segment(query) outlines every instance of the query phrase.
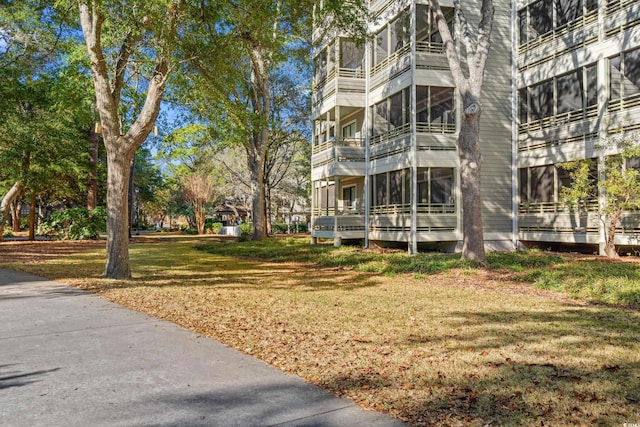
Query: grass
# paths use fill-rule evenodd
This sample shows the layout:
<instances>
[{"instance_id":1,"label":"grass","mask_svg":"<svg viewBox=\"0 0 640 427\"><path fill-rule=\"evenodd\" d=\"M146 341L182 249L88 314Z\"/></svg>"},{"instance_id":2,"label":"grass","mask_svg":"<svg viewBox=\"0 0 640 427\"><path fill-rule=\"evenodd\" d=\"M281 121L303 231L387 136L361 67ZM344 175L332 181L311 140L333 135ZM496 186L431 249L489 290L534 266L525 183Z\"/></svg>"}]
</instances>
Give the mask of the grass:
<instances>
[{"instance_id":1,"label":"grass","mask_svg":"<svg viewBox=\"0 0 640 427\"><path fill-rule=\"evenodd\" d=\"M448 254L423 254L413 257L397 252L385 253L324 245L310 247L305 240L279 239L265 242L223 243L217 238L186 238L132 246L133 281L111 281L99 277L104 263L104 249L46 262L14 264L10 267L68 282L130 307L177 323L260 358L273 365L355 400L362 406L388 412L416 426L483 425L619 425L640 421L640 311L568 300L548 291L532 289L545 277L554 278L554 290L596 277L613 289L618 278L632 282L637 264L579 260L541 252L490 255L488 269L477 269Z\"/></svg>"}]
</instances>

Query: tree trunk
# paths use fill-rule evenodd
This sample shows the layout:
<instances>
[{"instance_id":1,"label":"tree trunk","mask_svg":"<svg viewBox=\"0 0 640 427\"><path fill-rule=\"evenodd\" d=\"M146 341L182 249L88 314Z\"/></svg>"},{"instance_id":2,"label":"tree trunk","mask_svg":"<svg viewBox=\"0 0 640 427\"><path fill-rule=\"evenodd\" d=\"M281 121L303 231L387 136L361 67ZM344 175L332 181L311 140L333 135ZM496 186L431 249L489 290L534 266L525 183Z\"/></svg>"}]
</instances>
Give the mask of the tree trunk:
<instances>
[{"instance_id":1,"label":"tree trunk","mask_svg":"<svg viewBox=\"0 0 640 427\"><path fill-rule=\"evenodd\" d=\"M115 279L131 279L131 271L129 257L129 212L127 208L128 202L129 170L133 153L125 154L116 148L119 144L108 144L107 149L108 162L107 191L107 259L104 276Z\"/></svg>"},{"instance_id":2,"label":"tree trunk","mask_svg":"<svg viewBox=\"0 0 640 427\"><path fill-rule=\"evenodd\" d=\"M460 171L463 217L463 239L462 258L486 263L486 258L484 244L481 195L481 164L482 160L479 146L480 118L481 112L477 98L468 94L463 97L464 112L458 142L460 165Z\"/></svg>"},{"instance_id":3,"label":"tree trunk","mask_svg":"<svg viewBox=\"0 0 640 427\"><path fill-rule=\"evenodd\" d=\"M205 233L206 212L205 201L198 200L193 203L193 207L195 219L196 224L197 232L201 235Z\"/></svg>"},{"instance_id":4,"label":"tree trunk","mask_svg":"<svg viewBox=\"0 0 640 427\"><path fill-rule=\"evenodd\" d=\"M265 191L263 167L259 159L250 157L248 161L251 175L251 183L253 231L252 236L252 240L260 240L268 237L267 234L265 216Z\"/></svg>"},{"instance_id":5,"label":"tree trunk","mask_svg":"<svg viewBox=\"0 0 640 427\"><path fill-rule=\"evenodd\" d=\"M265 184L265 214L266 232L270 237L273 233L271 221L272 212L271 211L271 190L269 185Z\"/></svg>"},{"instance_id":6,"label":"tree trunk","mask_svg":"<svg viewBox=\"0 0 640 427\"><path fill-rule=\"evenodd\" d=\"M24 185L21 181L17 181L10 189L4 197L0 203L0 241L4 240L4 231L6 220L9 215L9 208L11 204L20 194L24 190Z\"/></svg>"},{"instance_id":7,"label":"tree trunk","mask_svg":"<svg viewBox=\"0 0 640 427\"><path fill-rule=\"evenodd\" d=\"M90 168L87 195L87 210L94 210L97 206L97 169L99 145L99 136L92 127L90 131L89 140Z\"/></svg>"},{"instance_id":8,"label":"tree trunk","mask_svg":"<svg viewBox=\"0 0 640 427\"><path fill-rule=\"evenodd\" d=\"M607 225L607 230L605 246L604 251L608 258L619 258L619 254L617 252L615 244L616 226L620 217L622 213L622 210L616 210L611 216Z\"/></svg>"},{"instance_id":9,"label":"tree trunk","mask_svg":"<svg viewBox=\"0 0 640 427\"><path fill-rule=\"evenodd\" d=\"M31 194L29 214L29 232L28 241L35 241L35 224L36 214L35 216L36 208L36 195L34 191Z\"/></svg>"},{"instance_id":10,"label":"tree trunk","mask_svg":"<svg viewBox=\"0 0 640 427\"><path fill-rule=\"evenodd\" d=\"M12 232L20 232L20 222L22 207L22 203L15 199L10 205L10 211L12 226Z\"/></svg>"}]
</instances>

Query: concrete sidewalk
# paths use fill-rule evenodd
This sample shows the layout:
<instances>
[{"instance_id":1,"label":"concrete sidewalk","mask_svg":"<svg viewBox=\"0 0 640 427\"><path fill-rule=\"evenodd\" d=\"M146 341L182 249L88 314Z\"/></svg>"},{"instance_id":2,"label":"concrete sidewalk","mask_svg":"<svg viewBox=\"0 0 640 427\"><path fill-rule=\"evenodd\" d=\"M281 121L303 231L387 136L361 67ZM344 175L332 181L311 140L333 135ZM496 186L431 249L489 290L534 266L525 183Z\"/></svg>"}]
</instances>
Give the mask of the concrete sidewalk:
<instances>
[{"instance_id":1,"label":"concrete sidewalk","mask_svg":"<svg viewBox=\"0 0 640 427\"><path fill-rule=\"evenodd\" d=\"M7 426L373 426L404 426L402 422L385 415L360 409L351 401L337 397L294 376L286 374L260 361L174 325L127 309L86 292L34 276L0 269L0 425Z\"/></svg>"}]
</instances>

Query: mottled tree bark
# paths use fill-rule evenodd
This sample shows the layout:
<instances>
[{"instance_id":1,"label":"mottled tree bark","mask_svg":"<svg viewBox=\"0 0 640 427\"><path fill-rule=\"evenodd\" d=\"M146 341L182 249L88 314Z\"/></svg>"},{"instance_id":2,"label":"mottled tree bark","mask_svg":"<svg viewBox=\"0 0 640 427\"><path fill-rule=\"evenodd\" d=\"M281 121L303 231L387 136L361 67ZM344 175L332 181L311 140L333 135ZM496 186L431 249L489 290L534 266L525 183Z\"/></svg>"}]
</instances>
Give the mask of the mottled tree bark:
<instances>
[{"instance_id":1,"label":"mottled tree bark","mask_svg":"<svg viewBox=\"0 0 640 427\"><path fill-rule=\"evenodd\" d=\"M444 45L447 58L456 87L462 99L463 108L461 128L458 138L458 152L460 163L460 180L462 196L463 234L462 258L486 263L482 215L481 180L480 124L482 87L490 43L490 36L493 24L494 8L491 0L482 0L481 18L477 31L477 38L472 41L472 34L461 7L460 0L453 0L460 29L461 43L464 47L467 56L459 54L443 13L437 0L429 0ZM461 58L466 62L468 72L461 66Z\"/></svg>"},{"instance_id":2,"label":"mottled tree bark","mask_svg":"<svg viewBox=\"0 0 640 427\"><path fill-rule=\"evenodd\" d=\"M97 206L97 170L99 146L99 135L94 129L90 129L89 144L90 165L87 196L87 210L94 210Z\"/></svg>"},{"instance_id":3,"label":"mottled tree bark","mask_svg":"<svg viewBox=\"0 0 640 427\"><path fill-rule=\"evenodd\" d=\"M5 195L0 203L0 241L4 240L4 231L6 220L9 215L9 211L11 203L21 194L24 188L23 182L17 181L10 189Z\"/></svg>"},{"instance_id":4,"label":"mottled tree bark","mask_svg":"<svg viewBox=\"0 0 640 427\"><path fill-rule=\"evenodd\" d=\"M102 50L102 28L105 18L100 2L96 0L88 1L78 0L81 24L90 59L96 95L96 108L100 116L104 142L107 153L107 256L104 277L118 279L131 279L129 256L127 193L129 182L129 167L135 152L152 130L160 109L160 105L169 71L168 59L159 52L155 60L153 75L149 80L144 104L138 116L125 134L122 131L118 109L121 99L129 59L135 48L140 36L130 33L125 36L114 65L113 75L107 69L107 61ZM175 32L175 12L181 1L177 0L175 7L167 11L167 30Z\"/></svg>"}]
</instances>

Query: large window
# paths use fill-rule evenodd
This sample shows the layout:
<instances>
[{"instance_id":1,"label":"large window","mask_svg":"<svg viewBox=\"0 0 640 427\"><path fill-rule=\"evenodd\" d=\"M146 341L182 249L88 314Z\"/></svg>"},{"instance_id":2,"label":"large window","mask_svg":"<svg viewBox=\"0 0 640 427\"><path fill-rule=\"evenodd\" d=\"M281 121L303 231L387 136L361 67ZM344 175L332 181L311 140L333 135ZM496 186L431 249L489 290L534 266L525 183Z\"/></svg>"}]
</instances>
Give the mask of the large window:
<instances>
[{"instance_id":1,"label":"large window","mask_svg":"<svg viewBox=\"0 0 640 427\"><path fill-rule=\"evenodd\" d=\"M416 110L416 121L420 124L429 124L428 131L451 130L455 129L454 92L454 88L446 87L424 86L416 86L416 99L417 103Z\"/></svg>"},{"instance_id":2,"label":"large window","mask_svg":"<svg viewBox=\"0 0 640 427\"><path fill-rule=\"evenodd\" d=\"M363 70L364 50L364 45L357 45L354 41L346 39L340 39L340 69L357 70Z\"/></svg>"},{"instance_id":3,"label":"large window","mask_svg":"<svg viewBox=\"0 0 640 427\"><path fill-rule=\"evenodd\" d=\"M420 208L426 208L431 212L450 212L454 203L454 168L417 168L417 203ZM390 206L410 205L412 196L411 185L411 169L404 169L375 175L372 179L372 207Z\"/></svg>"},{"instance_id":4,"label":"large window","mask_svg":"<svg viewBox=\"0 0 640 427\"><path fill-rule=\"evenodd\" d=\"M419 42L428 42L431 44L438 44L442 43L442 38L437 28L437 25L428 5L417 4L416 7L416 40ZM454 9L450 7L441 7L452 36L454 35L453 27L454 17Z\"/></svg>"},{"instance_id":5,"label":"large window","mask_svg":"<svg viewBox=\"0 0 640 427\"><path fill-rule=\"evenodd\" d=\"M397 18L386 25L375 35L375 48L373 54L373 66L378 65L391 55L409 44L410 38L410 21L408 11L404 10Z\"/></svg>"},{"instance_id":6,"label":"large window","mask_svg":"<svg viewBox=\"0 0 640 427\"><path fill-rule=\"evenodd\" d=\"M537 38L549 33L581 18L590 12L598 9L598 0L539 0L518 11L519 24L518 22L520 44L524 44Z\"/></svg>"},{"instance_id":7,"label":"large window","mask_svg":"<svg viewBox=\"0 0 640 427\"><path fill-rule=\"evenodd\" d=\"M625 98L640 94L640 48L630 51L624 52L617 56L609 59L610 69L610 99L616 99Z\"/></svg>"},{"instance_id":8,"label":"large window","mask_svg":"<svg viewBox=\"0 0 640 427\"><path fill-rule=\"evenodd\" d=\"M410 93L408 88L407 88L376 104L372 109L372 136L382 135L388 132L399 128L410 123Z\"/></svg>"},{"instance_id":9,"label":"large window","mask_svg":"<svg viewBox=\"0 0 640 427\"><path fill-rule=\"evenodd\" d=\"M575 112L585 111L597 105L597 70L595 65L591 65L534 85L518 90L519 115L521 123L538 120L557 115Z\"/></svg>"},{"instance_id":10,"label":"large window","mask_svg":"<svg viewBox=\"0 0 640 427\"><path fill-rule=\"evenodd\" d=\"M519 186L521 203L530 204L551 203L560 202L562 187L569 187L571 184L570 172L554 165L546 165L528 168L523 168L519 170ZM597 179L597 166L594 161L590 174L590 178L595 182Z\"/></svg>"},{"instance_id":11,"label":"large window","mask_svg":"<svg viewBox=\"0 0 640 427\"><path fill-rule=\"evenodd\" d=\"M374 175L372 180L373 184L372 193L372 206L376 207L397 206L410 203L407 197L406 185L411 183L406 179L410 177L410 170L397 170L393 171Z\"/></svg>"}]
</instances>

